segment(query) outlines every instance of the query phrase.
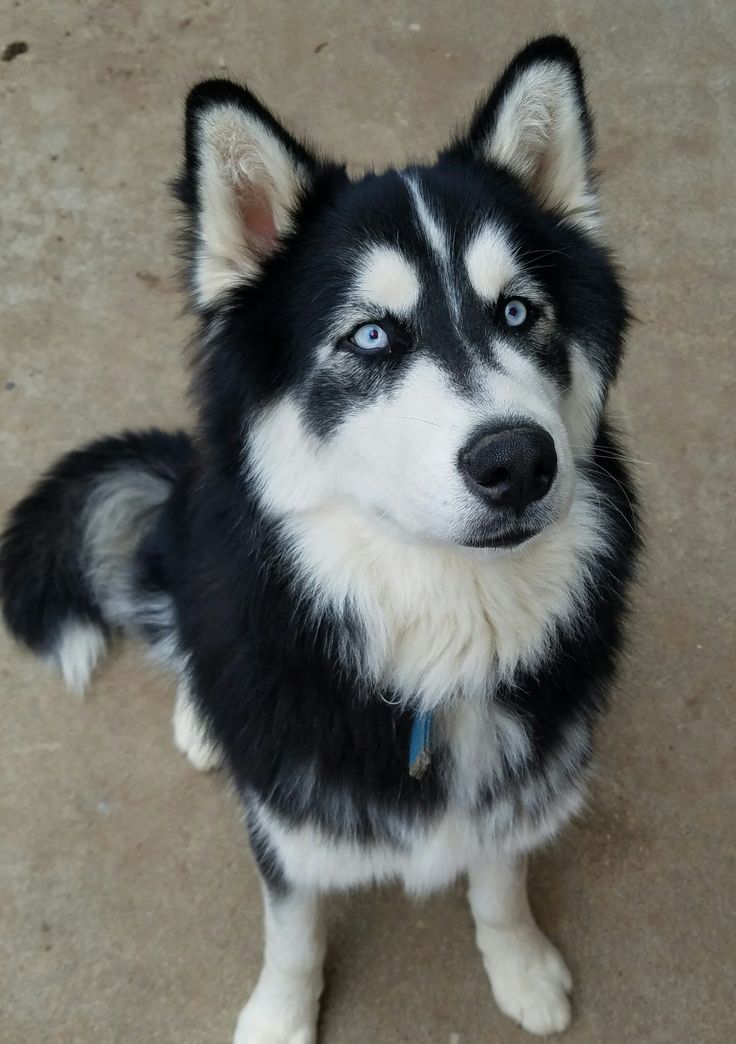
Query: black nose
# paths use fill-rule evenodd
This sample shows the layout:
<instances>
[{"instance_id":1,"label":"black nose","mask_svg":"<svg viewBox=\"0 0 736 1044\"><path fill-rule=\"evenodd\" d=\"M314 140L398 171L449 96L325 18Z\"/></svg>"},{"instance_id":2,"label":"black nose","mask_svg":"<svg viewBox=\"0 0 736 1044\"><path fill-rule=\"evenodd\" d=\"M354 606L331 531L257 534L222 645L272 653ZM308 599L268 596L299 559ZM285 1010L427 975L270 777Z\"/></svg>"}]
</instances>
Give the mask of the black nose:
<instances>
[{"instance_id":1,"label":"black nose","mask_svg":"<svg viewBox=\"0 0 736 1044\"><path fill-rule=\"evenodd\" d=\"M503 428L486 429L478 435L460 452L460 463L474 489L495 506L512 508L518 513L529 504L544 497L552 486L557 467L557 458L553 439L547 431L534 423Z\"/></svg>"}]
</instances>

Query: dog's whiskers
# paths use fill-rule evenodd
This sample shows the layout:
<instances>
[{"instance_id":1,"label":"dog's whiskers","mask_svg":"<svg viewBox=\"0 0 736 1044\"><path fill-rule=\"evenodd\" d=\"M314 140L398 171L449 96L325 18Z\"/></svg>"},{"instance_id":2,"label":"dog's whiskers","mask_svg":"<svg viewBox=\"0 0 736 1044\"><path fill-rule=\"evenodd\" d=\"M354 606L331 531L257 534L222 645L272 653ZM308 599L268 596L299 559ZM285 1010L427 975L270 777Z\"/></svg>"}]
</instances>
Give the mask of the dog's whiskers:
<instances>
[{"instance_id":1,"label":"dog's whiskers","mask_svg":"<svg viewBox=\"0 0 736 1044\"><path fill-rule=\"evenodd\" d=\"M424 423L439 428L442 426L436 422L430 420L425 418L412 416L408 416L402 415L402 419Z\"/></svg>"}]
</instances>

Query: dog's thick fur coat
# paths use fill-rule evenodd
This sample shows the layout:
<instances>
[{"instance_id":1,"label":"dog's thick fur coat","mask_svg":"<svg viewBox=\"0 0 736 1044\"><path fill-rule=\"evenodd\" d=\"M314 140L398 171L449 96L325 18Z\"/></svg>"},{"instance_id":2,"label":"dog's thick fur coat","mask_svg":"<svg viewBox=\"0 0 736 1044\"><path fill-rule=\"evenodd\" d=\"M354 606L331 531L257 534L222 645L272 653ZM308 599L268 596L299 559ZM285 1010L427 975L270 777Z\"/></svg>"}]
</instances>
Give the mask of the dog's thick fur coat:
<instances>
[{"instance_id":1,"label":"dog's thick fur coat","mask_svg":"<svg viewBox=\"0 0 736 1044\"><path fill-rule=\"evenodd\" d=\"M315 1040L324 948L318 899L327 890L398 879L419 895L467 875L480 950L500 1009L533 1033L558 1032L569 1022L570 973L532 919L525 894L526 857L581 808L597 722L614 670L637 545L634 494L606 415L607 393L619 367L627 318L624 296L602 235L592 167L592 130L578 57L568 41L549 36L516 56L470 125L433 164L354 179L295 140L245 88L211 80L193 89L187 103L184 165L175 190L187 216L185 242L189 296L199 320L195 386L200 418L196 437L151 431L104 439L65 457L15 509L3 538L0 573L5 620L13 633L60 668L69 687L83 689L115 632L137 635L179 675L174 722L176 743L201 770L225 763L242 796L254 855L264 880L266 939L263 973L235 1031L237 1044L308 1044ZM410 733L417 720L431 721L428 768L419 779L408 773Z\"/></svg>"}]
</instances>

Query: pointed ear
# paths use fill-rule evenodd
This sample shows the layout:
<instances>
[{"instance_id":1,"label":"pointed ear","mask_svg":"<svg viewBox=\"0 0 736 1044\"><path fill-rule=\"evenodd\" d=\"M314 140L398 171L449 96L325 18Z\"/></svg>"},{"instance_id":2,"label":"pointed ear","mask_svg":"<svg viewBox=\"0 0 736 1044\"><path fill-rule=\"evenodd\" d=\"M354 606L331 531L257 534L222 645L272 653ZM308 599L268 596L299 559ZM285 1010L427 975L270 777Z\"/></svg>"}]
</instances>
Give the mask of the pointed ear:
<instances>
[{"instance_id":1,"label":"pointed ear","mask_svg":"<svg viewBox=\"0 0 736 1044\"><path fill-rule=\"evenodd\" d=\"M568 220L590 231L597 229L600 223L591 165L594 150L591 118L586 101L582 70L576 50L566 38L550 36L532 42L514 58L487 98L479 107L467 133L452 146L450 154L474 158L502 166L518 177L543 206L561 211Z\"/></svg>"},{"instance_id":2,"label":"pointed ear","mask_svg":"<svg viewBox=\"0 0 736 1044\"><path fill-rule=\"evenodd\" d=\"M186 105L185 153L183 169L175 185L175 193L188 211L187 249L194 302L201 309L209 308L228 290L257 278L262 262L278 249L281 239L292 229L292 219L314 179L319 166L317 160L278 123L269 111L246 89L225 79L202 82L190 92Z\"/></svg>"}]
</instances>

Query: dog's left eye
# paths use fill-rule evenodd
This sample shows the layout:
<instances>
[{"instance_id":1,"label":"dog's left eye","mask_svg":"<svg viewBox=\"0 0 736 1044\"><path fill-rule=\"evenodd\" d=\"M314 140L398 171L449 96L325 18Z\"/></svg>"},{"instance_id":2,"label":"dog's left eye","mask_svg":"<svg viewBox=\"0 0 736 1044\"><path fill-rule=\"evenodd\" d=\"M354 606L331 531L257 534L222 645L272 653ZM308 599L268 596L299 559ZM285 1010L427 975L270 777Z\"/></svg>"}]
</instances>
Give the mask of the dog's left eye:
<instances>
[{"instance_id":1,"label":"dog's left eye","mask_svg":"<svg viewBox=\"0 0 736 1044\"><path fill-rule=\"evenodd\" d=\"M530 310L522 299L515 298L505 301L503 316L507 327L517 329L526 325L530 318Z\"/></svg>"},{"instance_id":2,"label":"dog's left eye","mask_svg":"<svg viewBox=\"0 0 736 1044\"><path fill-rule=\"evenodd\" d=\"M361 351L369 353L372 352L384 351L390 347L390 343L388 335L384 329L377 324L371 323L360 326L355 330L349 339L352 344Z\"/></svg>"}]
</instances>

